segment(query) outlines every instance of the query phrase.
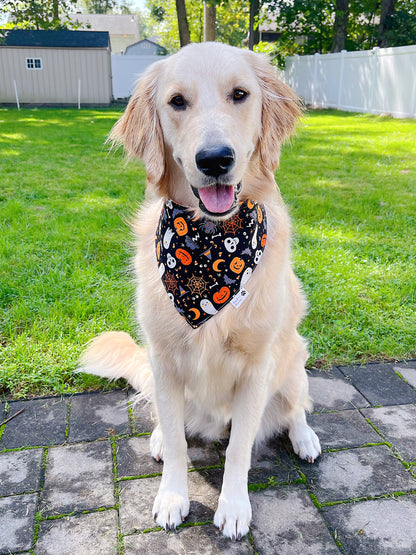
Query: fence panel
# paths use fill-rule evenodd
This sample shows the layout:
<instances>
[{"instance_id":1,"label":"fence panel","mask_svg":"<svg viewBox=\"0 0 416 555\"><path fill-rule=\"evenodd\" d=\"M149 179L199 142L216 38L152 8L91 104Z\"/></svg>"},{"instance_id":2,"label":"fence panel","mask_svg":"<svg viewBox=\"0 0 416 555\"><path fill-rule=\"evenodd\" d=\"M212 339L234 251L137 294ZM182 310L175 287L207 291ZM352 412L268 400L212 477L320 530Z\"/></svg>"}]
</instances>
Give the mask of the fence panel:
<instances>
[{"instance_id":1,"label":"fence panel","mask_svg":"<svg viewBox=\"0 0 416 555\"><path fill-rule=\"evenodd\" d=\"M288 57L286 65L285 81L309 104L315 107L337 108L343 110L374 113L374 114L389 113L395 117L416 117L416 45L403 47L381 49L377 48L370 51L346 52L331 54Z\"/></svg>"}]
</instances>

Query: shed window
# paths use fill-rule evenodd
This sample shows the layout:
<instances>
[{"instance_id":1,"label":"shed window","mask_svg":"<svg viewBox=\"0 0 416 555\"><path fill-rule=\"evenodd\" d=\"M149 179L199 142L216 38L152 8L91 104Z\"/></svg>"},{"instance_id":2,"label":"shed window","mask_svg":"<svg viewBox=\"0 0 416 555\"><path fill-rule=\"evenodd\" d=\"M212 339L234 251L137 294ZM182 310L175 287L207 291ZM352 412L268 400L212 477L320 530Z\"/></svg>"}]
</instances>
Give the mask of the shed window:
<instances>
[{"instance_id":1,"label":"shed window","mask_svg":"<svg viewBox=\"0 0 416 555\"><path fill-rule=\"evenodd\" d=\"M35 69L35 70L40 69L38 70L42 69L42 59L40 58L26 58L26 68L30 70Z\"/></svg>"}]
</instances>

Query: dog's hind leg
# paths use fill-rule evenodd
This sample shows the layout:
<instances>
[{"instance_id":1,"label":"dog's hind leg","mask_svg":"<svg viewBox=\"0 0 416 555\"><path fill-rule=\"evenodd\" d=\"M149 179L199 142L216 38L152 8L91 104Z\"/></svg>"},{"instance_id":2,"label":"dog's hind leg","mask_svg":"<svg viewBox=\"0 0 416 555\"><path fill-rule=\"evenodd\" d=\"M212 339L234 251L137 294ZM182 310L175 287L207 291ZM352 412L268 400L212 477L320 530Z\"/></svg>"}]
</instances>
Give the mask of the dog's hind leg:
<instances>
[{"instance_id":1,"label":"dog's hind leg","mask_svg":"<svg viewBox=\"0 0 416 555\"><path fill-rule=\"evenodd\" d=\"M150 452L152 457L158 462L162 462L164 457L163 454L163 437L162 430L160 424L158 424L153 431L151 435L150 442Z\"/></svg>"},{"instance_id":2,"label":"dog's hind leg","mask_svg":"<svg viewBox=\"0 0 416 555\"><path fill-rule=\"evenodd\" d=\"M302 459L306 460L311 463L321 454L321 448L318 436L316 434L308 425L306 421L305 411L301 408L300 408L291 414L289 429L289 436L294 452Z\"/></svg>"},{"instance_id":3,"label":"dog's hind leg","mask_svg":"<svg viewBox=\"0 0 416 555\"><path fill-rule=\"evenodd\" d=\"M306 421L305 408L302 404L297 404L293 405L278 392L269 402L264 413L261 425L255 441L257 445L261 444L268 439L287 430L294 451L299 457L309 462L313 462L320 455L321 451L320 443L316 434L308 425Z\"/></svg>"},{"instance_id":4,"label":"dog's hind leg","mask_svg":"<svg viewBox=\"0 0 416 555\"><path fill-rule=\"evenodd\" d=\"M308 379L304 365L303 355L294 360L293 371L288 373L288 378L280 393L284 401L285 415L289 437L294 451L300 458L312 463L321 454L321 448L319 440L316 434L308 425L306 419L306 411L310 410L312 406L312 402L309 396L309 388ZM300 344L300 354L303 350L303 340L296 334Z\"/></svg>"},{"instance_id":5,"label":"dog's hind leg","mask_svg":"<svg viewBox=\"0 0 416 555\"><path fill-rule=\"evenodd\" d=\"M308 425L306 421L306 411L310 411L312 404L308 392L308 380L304 364L307 358L307 353L304 341L296 332L286 339L287 352L293 353L292 357L283 359L277 356L276 366L281 370L276 372L277 380L277 390L267 404L255 443L260 444L269 438L284 431L288 431L289 436L294 452L301 458L313 463L321 452L320 442L316 434ZM279 376L284 376L284 380L279 383Z\"/></svg>"}]
</instances>

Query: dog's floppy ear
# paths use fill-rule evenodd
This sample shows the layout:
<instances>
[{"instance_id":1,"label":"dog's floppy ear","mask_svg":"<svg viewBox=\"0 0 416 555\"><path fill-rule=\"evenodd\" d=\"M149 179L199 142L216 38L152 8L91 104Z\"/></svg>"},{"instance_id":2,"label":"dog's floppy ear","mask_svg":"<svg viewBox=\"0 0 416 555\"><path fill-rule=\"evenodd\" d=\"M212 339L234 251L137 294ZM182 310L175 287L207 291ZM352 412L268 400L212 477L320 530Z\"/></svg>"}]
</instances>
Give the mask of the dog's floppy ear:
<instances>
[{"instance_id":1,"label":"dog's floppy ear","mask_svg":"<svg viewBox=\"0 0 416 555\"><path fill-rule=\"evenodd\" d=\"M128 159L135 157L142 159L145 163L148 182L160 186L165 170L165 157L163 137L159 119L155 104L157 87L162 61L154 63L138 80L134 92L123 114L113 127L107 140L113 145L118 146L123 145Z\"/></svg>"},{"instance_id":2,"label":"dog's floppy ear","mask_svg":"<svg viewBox=\"0 0 416 555\"><path fill-rule=\"evenodd\" d=\"M250 60L262 91L262 130L258 146L260 158L265 167L272 171L278 166L280 154L280 145L289 138L295 129L297 121L302 116L302 110L300 100L294 92L277 77L276 69L270 64L265 56L251 53Z\"/></svg>"}]
</instances>

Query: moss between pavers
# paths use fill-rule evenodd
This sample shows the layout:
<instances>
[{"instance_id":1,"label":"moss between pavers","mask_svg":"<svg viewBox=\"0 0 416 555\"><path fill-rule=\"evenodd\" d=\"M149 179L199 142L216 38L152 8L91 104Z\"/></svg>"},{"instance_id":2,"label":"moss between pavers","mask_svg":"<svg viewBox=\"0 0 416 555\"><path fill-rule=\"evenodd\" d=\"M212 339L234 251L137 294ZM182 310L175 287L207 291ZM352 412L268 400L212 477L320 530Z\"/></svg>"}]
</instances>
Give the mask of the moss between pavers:
<instances>
[{"instance_id":1,"label":"moss between pavers","mask_svg":"<svg viewBox=\"0 0 416 555\"><path fill-rule=\"evenodd\" d=\"M410 496L416 494L416 489L408 492L401 492L399 491L386 494L382 494L374 496L367 496L352 498L345 500L334 501L321 503L317 502L319 506L318 508L331 507L331 506L352 504L360 502L376 500L385 499Z\"/></svg>"},{"instance_id":2,"label":"moss between pavers","mask_svg":"<svg viewBox=\"0 0 416 555\"><path fill-rule=\"evenodd\" d=\"M371 420L365 417L365 419L370 426L385 440L384 444L389 447L392 452L393 456L399 460L406 469L407 470L409 470L412 466L416 465L416 463L410 463L406 462L400 454L398 450L392 444L387 441L385 435L378 430ZM413 472L410 472L412 476L416 478L416 477ZM370 447L373 444L369 444ZM374 444L377 445L379 444Z\"/></svg>"},{"instance_id":3,"label":"moss between pavers","mask_svg":"<svg viewBox=\"0 0 416 555\"><path fill-rule=\"evenodd\" d=\"M116 503L115 507L117 510L117 524L118 546L118 550L120 555L122 554L122 548L123 546L121 530L119 510L120 498L120 490L118 477L117 458L117 451L118 447L115 438L112 438L111 443L113 470L114 495ZM131 421L130 424L131 427Z\"/></svg>"},{"instance_id":4,"label":"moss between pavers","mask_svg":"<svg viewBox=\"0 0 416 555\"><path fill-rule=\"evenodd\" d=\"M339 549L343 549L343 546L339 538L338 537L337 531L335 528L332 532L330 525L329 527L328 524L326 520L324 518L324 521L328 529L333 537L336 544Z\"/></svg>"},{"instance_id":5,"label":"moss between pavers","mask_svg":"<svg viewBox=\"0 0 416 555\"><path fill-rule=\"evenodd\" d=\"M254 537L253 536L251 532L250 530L247 536L250 543L253 548L254 553L252 554L255 555L260 555L256 548L255 543Z\"/></svg>"},{"instance_id":6,"label":"moss between pavers","mask_svg":"<svg viewBox=\"0 0 416 555\"><path fill-rule=\"evenodd\" d=\"M322 453L330 453L334 452L347 451L353 449L359 449L368 447L381 446L385 445L386 446L390 448L391 448L391 446L388 442L384 441L382 442L370 442L360 445L353 447L328 448L322 450Z\"/></svg>"},{"instance_id":7,"label":"moss between pavers","mask_svg":"<svg viewBox=\"0 0 416 555\"><path fill-rule=\"evenodd\" d=\"M274 476L270 476L267 483L257 483L248 485L248 490L253 492L260 491L268 489L299 484L303 484L304 482L301 478L291 481L277 481Z\"/></svg>"}]
</instances>

